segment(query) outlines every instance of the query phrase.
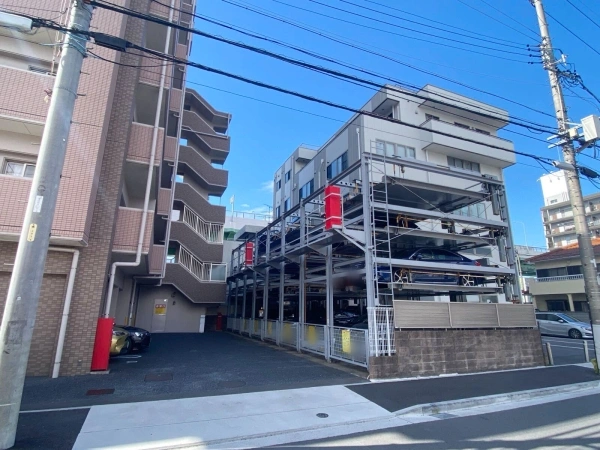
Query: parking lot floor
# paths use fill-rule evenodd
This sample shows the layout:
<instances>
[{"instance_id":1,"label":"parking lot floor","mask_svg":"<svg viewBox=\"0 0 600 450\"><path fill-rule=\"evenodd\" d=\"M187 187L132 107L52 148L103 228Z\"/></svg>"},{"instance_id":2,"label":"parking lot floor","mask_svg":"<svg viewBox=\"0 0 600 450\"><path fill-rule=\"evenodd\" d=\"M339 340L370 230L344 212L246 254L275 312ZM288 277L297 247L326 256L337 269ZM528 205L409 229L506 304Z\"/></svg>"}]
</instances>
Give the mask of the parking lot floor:
<instances>
[{"instance_id":1,"label":"parking lot floor","mask_svg":"<svg viewBox=\"0 0 600 450\"><path fill-rule=\"evenodd\" d=\"M324 360L224 332L215 332L200 334L155 334L149 349L110 359L110 374L50 378L44 377L27 377L25 385L21 411L77 407L104 404L158 400L320 386L350 384L365 381L366 371L344 369L340 364L328 363Z\"/></svg>"}]
</instances>

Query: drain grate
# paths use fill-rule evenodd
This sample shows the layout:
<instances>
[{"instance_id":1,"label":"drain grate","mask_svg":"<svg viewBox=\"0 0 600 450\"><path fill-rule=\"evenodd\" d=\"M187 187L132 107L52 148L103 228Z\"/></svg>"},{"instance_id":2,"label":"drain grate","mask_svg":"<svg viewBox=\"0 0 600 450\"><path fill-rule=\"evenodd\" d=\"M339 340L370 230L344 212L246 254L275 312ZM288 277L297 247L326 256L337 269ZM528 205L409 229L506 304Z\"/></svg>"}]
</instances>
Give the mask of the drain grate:
<instances>
[{"instance_id":1,"label":"drain grate","mask_svg":"<svg viewBox=\"0 0 600 450\"><path fill-rule=\"evenodd\" d=\"M319 418L325 418L329 417L329 415L325 413L318 413L315 415Z\"/></svg>"},{"instance_id":2,"label":"drain grate","mask_svg":"<svg viewBox=\"0 0 600 450\"><path fill-rule=\"evenodd\" d=\"M144 379L145 382L152 381L170 381L174 378L172 373L165 372L163 373L151 373L146 375Z\"/></svg>"},{"instance_id":3,"label":"drain grate","mask_svg":"<svg viewBox=\"0 0 600 450\"><path fill-rule=\"evenodd\" d=\"M113 394L115 390L116 389L91 389L86 392L86 395L104 395Z\"/></svg>"},{"instance_id":4,"label":"drain grate","mask_svg":"<svg viewBox=\"0 0 600 450\"><path fill-rule=\"evenodd\" d=\"M242 381L222 381L218 383L219 387L226 388L235 388L242 387L246 385L246 382Z\"/></svg>"}]
</instances>

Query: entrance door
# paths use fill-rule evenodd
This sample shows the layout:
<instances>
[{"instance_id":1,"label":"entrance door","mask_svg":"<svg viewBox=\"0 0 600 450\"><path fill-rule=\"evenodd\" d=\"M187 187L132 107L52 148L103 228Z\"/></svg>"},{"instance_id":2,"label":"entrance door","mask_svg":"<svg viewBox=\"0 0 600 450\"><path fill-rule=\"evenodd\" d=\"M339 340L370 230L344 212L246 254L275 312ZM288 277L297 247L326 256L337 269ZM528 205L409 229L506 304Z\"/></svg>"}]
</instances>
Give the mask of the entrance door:
<instances>
[{"instance_id":1,"label":"entrance door","mask_svg":"<svg viewBox=\"0 0 600 450\"><path fill-rule=\"evenodd\" d=\"M153 313L151 327L151 332L164 332L166 324L167 304L167 299L155 299L153 307Z\"/></svg>"}]
</instances>

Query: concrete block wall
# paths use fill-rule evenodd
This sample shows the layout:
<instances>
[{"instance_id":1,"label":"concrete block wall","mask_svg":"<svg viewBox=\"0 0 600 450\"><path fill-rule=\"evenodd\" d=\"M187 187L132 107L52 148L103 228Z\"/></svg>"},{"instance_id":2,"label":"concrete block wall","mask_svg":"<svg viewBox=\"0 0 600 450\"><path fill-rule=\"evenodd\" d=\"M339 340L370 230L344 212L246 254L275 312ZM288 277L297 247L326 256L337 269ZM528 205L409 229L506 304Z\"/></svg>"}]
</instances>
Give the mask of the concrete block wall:
<instances>
[{"instance_id":1,"label":"concrete block wall","mask_svg":"<svg viewBox=\"0 0 600 450\"><path fill-rule=\"evenodd\" d=\"M395 330L394 335L396 350L395 356L370 357L369 374L373 379L439 375L455 373L468 373L539 366L544 365L544 360L540 335L538 329L490 329L486 330Z\"/></svg>"}]
</instances>

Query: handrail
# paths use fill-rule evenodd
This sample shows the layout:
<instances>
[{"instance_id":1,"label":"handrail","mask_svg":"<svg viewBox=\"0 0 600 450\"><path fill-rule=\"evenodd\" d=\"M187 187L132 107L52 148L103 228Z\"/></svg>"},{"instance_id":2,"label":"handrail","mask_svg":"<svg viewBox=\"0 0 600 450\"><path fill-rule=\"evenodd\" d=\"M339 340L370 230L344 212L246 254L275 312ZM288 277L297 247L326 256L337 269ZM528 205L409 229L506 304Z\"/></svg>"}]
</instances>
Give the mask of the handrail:
<instances>
[{"instance_id":1,"label":"handrail","mask_svg":"<svg viewBox=\"0 0 600 450\"><path fill-rule=\"evenodd\" d=\"M188 250L184 246L180 246L178 254L177 263L186 269L196 278L200 281L207 282L225 282L226 274L226 263L206 263L199 260Z\"/></svg>"},{"instance_id":2,"label":"handrail","mask_svg":"<svg viewBox=\"0 0 600 450\"><path fill-rule=\"evenodd\" d=\"M203 219L186 205L184 205L183 216L182 221L187 225L208 243L213 243L222 244L224 237L224 224L207 222Z\"/></svg>"},{"instance_id":3,"label":"handrail","mask_svg":"<svg viewBox=\"0 0 600 450\"><path fill-rule=\"evenodd\" d=\"M574 275L568 275L562 276L546 277L536 278L535 281L538 282L552 282L557 281L572 280L583 279L583 274L578 274Z\"/></svg>"}]
</instances>

